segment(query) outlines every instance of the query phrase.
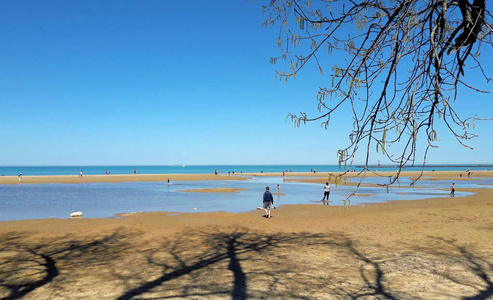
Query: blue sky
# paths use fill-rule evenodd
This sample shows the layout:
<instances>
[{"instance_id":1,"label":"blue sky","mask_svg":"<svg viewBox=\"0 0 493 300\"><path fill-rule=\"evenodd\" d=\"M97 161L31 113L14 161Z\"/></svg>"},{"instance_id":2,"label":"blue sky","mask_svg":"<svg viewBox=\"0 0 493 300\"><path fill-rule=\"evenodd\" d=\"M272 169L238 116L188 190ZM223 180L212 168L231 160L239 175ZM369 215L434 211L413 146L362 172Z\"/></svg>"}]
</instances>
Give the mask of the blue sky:
<instances>
[{"instance_id":1,"label":"blue sky","mask_svg":"<svg viewBox=\"0 0 493 300\"><path fill-rule=\"evenodd\" d=\"M227 164L337 164L336 150L346 145L351 124L347 122L344 113L334 118L332 127L324 131L317 122L295 128L286 118L288 112L316 112L316 90L331 80L329 76L322 77L314 68L308 67L286 85L274 79L276 67L270 64L270 58L279 54L276 29L262 27L262 1L252 2L225 0L198 1L0 1L0 36L2 40L0 51L0 165L120 165ZM481 137L469 142L474 151L464 148L444 133L438 149L430 152L427 163L491 163L492 122L484 122L475 126ZM483 117L492 117L491 95L464 94L465 103L457 103L458 107ZM374 162L383 158L375 155ZM491 84L482 86L491 90Z\"/></svg>"}]
</instances>

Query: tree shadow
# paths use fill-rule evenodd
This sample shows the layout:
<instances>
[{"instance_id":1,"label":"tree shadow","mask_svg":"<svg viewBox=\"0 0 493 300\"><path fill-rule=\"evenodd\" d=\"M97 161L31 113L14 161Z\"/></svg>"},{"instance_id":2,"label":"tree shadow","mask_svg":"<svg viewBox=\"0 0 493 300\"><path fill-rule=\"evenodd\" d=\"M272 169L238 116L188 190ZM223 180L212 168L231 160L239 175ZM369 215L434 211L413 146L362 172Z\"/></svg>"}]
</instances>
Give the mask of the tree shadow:
<instances>
[{"instance_id":1,"label":"tree shadow","mask_svg":"<svg viewBox=\"0 0 493 300\"><path fill-rule=\"evenodd\" d=\"M261 256L269 251L300 239L311 238L304 235L265 235L249 231L243 228L236 228L229 232L220 230L216 227L212 227L205 230L187 230L186 234L181 233L173 239L166 239L160 248L156 249L149 253L147 260L150 267L159 266L162 270L161 276L130 289L117 299L129 299L149 292L168 283L173 280L186 276L197 278L209 277L213 278L225 276L217 274L227 269L232 277L232 288L227 284L214 282L210 280L203 284L199 284L195 282L174 288L170 286L168 290L172 290L177 288L182 291L175 291L175 297L222 295L229 295L234 299L245 299L248 295L248 287L247 276L252 275L247 273L242 266L242 262L250 259L259 261L263 259ZM121 279L128 282L130 278L122 276ZM190 290L202 290L196 294ZM203 275L209 271L210 275Z\"/></svg>"},{"instance_id":2,"label":"tree shadow","mask_svg":"<svg viewBox=\"0 0 493 300\"><path fill-rule=\"evenodd\" d=\"M161 273L152 280L141 279L142 283L129 289L117 299L129 299L143 297L152 297L161 299L172 298L228 296L233 299L264 298L312 299L314 292L325 296L330 295L354 299L369 297L378 297L386 299L397 299L386 286L385 275L378 262L374 261L357 249L355 242L342 234L321 234L299 233L266 234L238 227L229 231L215 227L204 230L189 230L163 242L160 247L146 254L148 265L144 267L150 269L161 268ZM317 272L311 272L314 267L313 257L309 257L307 262L304 261L303 250L316 248L321 256L327 253L344 253L345 258L350 257L350 266L360 266L359 274L365 284L350 291L341 288L327 276L331 266L317 265ZM133 274L119 277L123 282L135 281L137 270ZM372 266L373 270L367 271L366 265ZM302 261L293 263L291 257ZM406 294L401 292L400 297Z\"/></svg>"},{"instance_id":3,"label":"tree shadow","mask_svg":"<svg viewBox=\"0 0 493 300\"><path fill-rule=\"evenodd\" d=\"M19 232L12 232L0 236L0 299L16 299L21 298L50 283L56 278L60 277L62 273L61 269L72 270L79 267L83 268L109 259L113 259L119 255L119 250L126 245L124 241L129 234L120 229L111 234L95 238L94 237L83 239L71 235L39 241L31 242L27 234Z\"/></svg>"},{"instance_id":4,"label":"tree shadow","mask_svg":"<svg viewBox=\"0 0 493 300\"><path fill-rule=\"evenodd\" d=\"M476 275L477 279L481 281L484 287L477 287L478 293L475 295L462 298L468 300L472 300L489 299L493 298L493 287L492 276L487 273L493 273L493 264L485 259L468 251L465 247L458 247L458 249L466 260L466 265L471 272Z\"/></svg>"},{"instance_id":5,"label":"tree shadow","mask_svg":"<svg viewBox=\"0 0 493 300\"><path fill-rule=\"evenodd\" d=\"M462 272L454 272L439 270L434 271L436 274L449 281L459 286L465 287L473 292L471 296L465 296L460 299L471 300L493 299L493 262L479 255L474 253L465 246L458 245L456 241L439 238L434 238L435 242L435 255L446 255L452 265L461 266ZM466 277L464 273L468 275Z\"/></svg>"},{"instance_id":6,"label":"tree shadow","mask_svg":"<svg viewBox=\"0 0 493 300\"><path fill-rule=\"evenodd\" d=\"M173 236L144 235L121 228L104 235L66 236L41 240L31 238L25 233L11 233L0 236L0 299L16 299L26 296L37 299L64 298L158 299L207 298L242 299L252 298L271 299L285 298L294 299L328 298L333 299L431 299L440 298L463 299L486 299L492 297L493 264L489 258L489 252L479 253L450 241L431 239L429 245L407 245L399 250L362 242L340 232L310 233L305 232L295 233L259 231L241 227L209 227L187 228Z\"/></svg>"},{"instance_id":7,"label":"tree shadow","mask_svg":"<svg viewBox=\"0 0 493 300\"><path fill-rule=\"evenodd\" d=\"M167 298L209 297L238 299L255 298L279 298L302 299L324 298L345 299L421 299L425 298L486 299L492 297L492 263L483 255L475 254L464 247L450 244L453 251L433 252L436 246L432 239L430 246L410 251L414 247L409 246L406 251L396 251L377 245L364 245L341 233L268 233L250 230L242 227L228 228L209 227L205 229L188 229L173 238L166 240L147 254L147 264L144 269L160 268L151 281L141 276L141 284L131 284L118 299L128 299L144 297ZM471 289L457 293L453 284L466 285ZM135 279L135 275L128 277L119 277L124 283ZM463 277L453 278L457 270L463 273ZM436 274L447 280L436 281ZM433 288L436 283L442 288L438 291ZM422 285L430 286L425 290L418 290Z\"/></svg>"},{"instance_id":8,"label":"tree shadow","mask_svg":"<svg viewBox=\"0 0 493 300\"><path fill-rule=\"evenodd\" d=\"M388 287L382 265L384 260L373 259L366 255L360 250L358 250L356 244L351 240L347 240L341 247L345 249L360 262L359 273L364 284L363 284L358 292L348 292L343 290L345 289L338 288L342 293L338 294L347 296L351 299L357 299L369 297L379 299L389 299L393 300L405 297L406 298L410 299L410 295L401 292L399 298L394 295Z\"/></svg>"}]
</instances>

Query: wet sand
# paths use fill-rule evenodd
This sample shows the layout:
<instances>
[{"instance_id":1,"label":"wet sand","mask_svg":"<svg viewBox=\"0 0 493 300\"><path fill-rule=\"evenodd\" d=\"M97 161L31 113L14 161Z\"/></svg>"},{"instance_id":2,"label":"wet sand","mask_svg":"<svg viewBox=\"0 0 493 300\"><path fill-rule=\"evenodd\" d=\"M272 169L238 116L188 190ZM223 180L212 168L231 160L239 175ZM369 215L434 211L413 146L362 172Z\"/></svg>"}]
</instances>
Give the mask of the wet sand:
<instances>
[{"instance_id":1,"label":"wet sand","mask_svg":"<svg viewBox=\"0 0 493 300\"><path fill-rule=\"evenodd\" d=\"M171 183L174 181L188 181L211 180L246 180L250 178L246 176L232 175L194 174L138 174L134 175L85 175L81 177L77 175L40 176L22 176L22 184L65 183L81 183L104 182L145 182L158 181L167 182L167 178L170 178ZM0 176L0 184L18 184L19 180L18 176Z\"/></svg>"},{"instance_id":2,"label":"wet sand","mask_svg":"<svg viewBox=\"0 0 493 300\"><path fill-rule=\"evenodd\" d=\"M323 205L287 205L274 210L272 219L262 218L263 210L244 213L181 213L163 212L128 214L123 218L105 219L49 219L0 222L0 298L47 299L243 299L247 298L288 299L493 299L493 188L459 190L477 194L458 198L439 198L411 201L398 201L348 208ZM432 177L459 180L458 172L433 172ZM491 177L491 172L474 172L475 177ZM327 175L318 174L310 180L325 180Z\"/></svg>"},{"instance_id":3,"label":"wet sand","mask_svg":"<svg viewBox=\"0 0 493 300\"><path fill-rule=\"evenodd\" d=\"M169 177L171 182L176 181L222 180L247 180L254 176L259 177L271 176L282 177L282 172L277 173L247 173L231 175L223 174L216 175L210 174L152 174L120 175L85 175L81 177L77 175L39 176L22 176L22 183L26 184L47 183L78 183L101 182L130 182L161 181L166 182ZM327 181L334 182L337 176L343 174L341 179L352 179L356 180L366 177L378 177L387 178L391 176L395 176L396 172L385 171L383 172L369 172L361 174L354 172L345 173L339 172L320 172L316 173L304 172L285 173L284 181L293 181L323 183ZM412 172L402 172L399 177L408 177L415 178L421 175L423 178L441 180L467 180L482 177L493 177L493 171L475 171L473 178L467 178L467 172L451 171L427 171L422 173L414 171ZM0 184L19 184L18 176L0 176ZM344 180L339 182L344 185Z\"/></svg>"}]
</instances>

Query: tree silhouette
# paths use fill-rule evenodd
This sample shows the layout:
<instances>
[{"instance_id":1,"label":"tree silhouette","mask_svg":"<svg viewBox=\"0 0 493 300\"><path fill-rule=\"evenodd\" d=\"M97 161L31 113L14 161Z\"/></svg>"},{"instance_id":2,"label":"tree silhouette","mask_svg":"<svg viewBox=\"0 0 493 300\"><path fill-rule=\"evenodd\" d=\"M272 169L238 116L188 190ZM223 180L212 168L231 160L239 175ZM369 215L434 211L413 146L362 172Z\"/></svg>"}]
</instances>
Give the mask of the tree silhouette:
<instances>
[{"instance_id":1,"label":"tree silhouette","mask_svg":"<svg viewBox=\"0 0 493 300\"><path fill-rule=\"evenodd\" d=\"M485 73L480 60L480 46L492 47L492 27L488 20L492 14L486 9L486 0L448 0L418 1L408 0L386 1L381 0L353 1L323 0L317 1L303 0L271 0L264 8L265 26L279 26L279 34L277 42L281 52L279 56L271 59L274 64L280 59L289 63L289 71L277 71L277 76L284 80L294 78L309 61L314 61L322 74L326 68L328 54L335 59L342 57L346 58L344 65L333 65L330 87L321 87L317 94L319 115L311 117L304 113L288 115L296 126L319 119L327 129L333 115L344 107L349 108L352 112L353 129L349 135L349 145L337 151L339 163L347 168L353 165L358 148L366 149L365 168L369 167L370 155L373 151L382 152L391 162L399 167L396 179L402 167L416 163L418 137L426 143L422 158L424 167L429 147L436 147L438 121L442 122L461 145L471 148L465 142L478 135L470 131L479 117L475 116L462 118L453 106L461 90L470 89L477 92L487 92L474 87L464 80L466 74L482 75L486 82L490 80Z\"/></svg>"},{"instance_id":2,"label":"tree silhouette","mask_svg":"<svg viewBox=\"0 0 493 300\"><path fill-rule=\"evenodd\" d=\"M100 264L100 260L119 258L126 246L125 239L131 235L119 229L111 234L102 236L83 239L70 235L42 240L36 243L28 243L27 234L19 232L10 232L0 236L0 299L19 299L35 292L40 288L51 284L60 277L67 277L66 271L70 270L75 274L74 270L78 268Z\"/></svg>"}]
</instances>

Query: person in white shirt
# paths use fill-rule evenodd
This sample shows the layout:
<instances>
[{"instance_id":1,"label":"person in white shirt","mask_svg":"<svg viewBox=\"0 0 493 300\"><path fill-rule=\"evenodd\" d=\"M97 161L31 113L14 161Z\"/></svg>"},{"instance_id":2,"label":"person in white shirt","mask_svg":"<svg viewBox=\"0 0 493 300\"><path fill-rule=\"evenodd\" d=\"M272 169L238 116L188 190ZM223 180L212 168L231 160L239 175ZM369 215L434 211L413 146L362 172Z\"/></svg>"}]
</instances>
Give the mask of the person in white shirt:
<instances>
[{"instance_id":1,"label":"person in white shirt","mask_svg":"<svg viewBox=\"0 0 493 300\"><path fill-rule=\"evenodd\" d=\"M324 195L322 201L329 201L330 187L329 183L327 181L326 184L324 187Z\"/></svg>"}]
</instances>

